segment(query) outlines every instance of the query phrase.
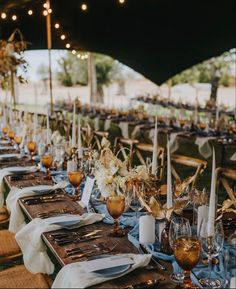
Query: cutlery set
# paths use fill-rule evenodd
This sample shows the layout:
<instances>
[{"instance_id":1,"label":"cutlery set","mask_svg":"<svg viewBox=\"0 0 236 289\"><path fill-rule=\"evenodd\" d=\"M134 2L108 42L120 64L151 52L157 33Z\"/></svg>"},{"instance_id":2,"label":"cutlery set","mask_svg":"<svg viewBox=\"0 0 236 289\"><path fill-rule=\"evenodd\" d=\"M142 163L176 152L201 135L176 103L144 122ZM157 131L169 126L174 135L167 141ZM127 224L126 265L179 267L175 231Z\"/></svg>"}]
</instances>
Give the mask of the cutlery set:
<instances>
[{"instance_id":1,"label":"cutlery set","mask_svg":"<svg viewBox=\"0 0 236 289\"><path fill-rule=\"evenodd\" d=\"M55 194L48 196L44 196L34 197L28 198L23 200L24 204L29 205L33 205L45 203L50 203L55 202L64 201L66 196L61 194Z\"/></svg>"}]
</instances>

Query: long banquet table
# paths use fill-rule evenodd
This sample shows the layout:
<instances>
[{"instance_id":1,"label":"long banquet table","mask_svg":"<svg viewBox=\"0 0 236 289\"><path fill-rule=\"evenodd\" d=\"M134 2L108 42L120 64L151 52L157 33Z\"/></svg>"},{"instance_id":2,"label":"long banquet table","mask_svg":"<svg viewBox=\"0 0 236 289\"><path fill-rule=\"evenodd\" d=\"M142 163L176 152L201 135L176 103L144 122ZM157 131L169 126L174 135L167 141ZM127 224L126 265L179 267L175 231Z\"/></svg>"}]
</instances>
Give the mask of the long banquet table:
<instances>
[{"instance_id":1,"label":"long banquet table","mask_svg":"<svg viewBox=\"0 0 236 289\"><path fill-rule=\"evenodd\" d=\"M149 270L146 268L141 268L136 270L129 274L114 280L94 286L94 288L124 288L130 285L157 279L161 281L161 288L175 288L176 284L171 281L169 277L172 271L172 265L167 262L161 261L168 270L162 271L156 268ZM74 210L81 215L86 211L78 203L73 201L62 189L61 194L65 195L65 198L63 202L55 202L45 204L27 205L23 201L29 197L21 198L19 201L21 207L25 215L26 220L30 221L36 217L38 213L42 213L53 210ZM76 229L73 231L92 229L101 229L102 238L91 241L95 244L102 241L108 247L115 243L119 243L112 253L112 254L125 253L139 253L136 247L129 241L127 237L117 238L107 236L112 229L113 226L100 222L82 228ZM82 258L75 260L73 260L65 255L65 249L72 248L78 246L78 244L71 244L61 247L56 244L55 243L51 236L52 232L42 234L42 237L44 241L57 268L73 262L76 262L86 260L86 258ZM14 178L14 175L5 177L5 182L10 190L13 186L20 188L34 185L43 184L52 185L53 181L44 181L42 172L34 172L36 173L31 173L22 179ZM4 162L0 161L0 168L12 166L22 166L32 164L26 157L22 160L18 160L13 162ZM85 241L83 245L80 242L80 246L86 246ZM58 231L63 231L63 229Z\"/></svg>"}]
</instances>

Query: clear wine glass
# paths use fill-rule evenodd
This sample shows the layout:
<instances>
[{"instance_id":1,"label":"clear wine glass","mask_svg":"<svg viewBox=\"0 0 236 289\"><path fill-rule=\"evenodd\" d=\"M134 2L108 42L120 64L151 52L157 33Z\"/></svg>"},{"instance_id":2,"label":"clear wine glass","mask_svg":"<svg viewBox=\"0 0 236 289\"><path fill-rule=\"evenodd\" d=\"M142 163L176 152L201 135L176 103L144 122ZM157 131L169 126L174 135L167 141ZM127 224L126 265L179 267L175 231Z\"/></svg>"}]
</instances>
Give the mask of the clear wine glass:
<instances>
[{"instance_id":1,"label":"clear wine glass","mask_svg":"<svg viewBox=\"0 0 236 289\"><path fill-rule=\"evenodd\" d=\"M130 193L129 191L129 206L136 214L136 218L138 218L138 212L140 212L143 208L143 206L141 202L140 201L140 196L142 193L143 188L143 184L139 183L138 185L136 182L136 185L133 185L131 191Z\"/></svg>"},{"instance_id":2,"label":"clear wine glass","mask_svg":"<svg viewBox=\"0 0 236 289\"><path fill-rule=\"evenodd\" d=\"M221 288L221 282L219 279L213 278L211 277L212 269L212 259L218 256L223 247L224 241L224 232L222 222L220 221L213 224L206 219L203 219L202 223L201 223L199 231L199 235L201 242L201 246L202 250L206 255L208 259L208 268L209 272L208 277L204 279L200 279L199 282L203 287L210 288Z\"/></svg>"},{"instance_id":3,"label":"clear wine glass","mask_svg":"<svg viewBox=\"0 0 236 289\"><path fill-rule=\"evenodd\" d=\"M174 245L174 241L179 237L184 236L191 236L191 229L190 224L188 219L181 217L177 218L177 217L171 220L169 231L169 242L172 249L173 249ZM172 281L178 283L178 284L183 283L184 275L183 270L182 272L174 273L172 273L170 277Z\"/></svg>"}]
</instances>

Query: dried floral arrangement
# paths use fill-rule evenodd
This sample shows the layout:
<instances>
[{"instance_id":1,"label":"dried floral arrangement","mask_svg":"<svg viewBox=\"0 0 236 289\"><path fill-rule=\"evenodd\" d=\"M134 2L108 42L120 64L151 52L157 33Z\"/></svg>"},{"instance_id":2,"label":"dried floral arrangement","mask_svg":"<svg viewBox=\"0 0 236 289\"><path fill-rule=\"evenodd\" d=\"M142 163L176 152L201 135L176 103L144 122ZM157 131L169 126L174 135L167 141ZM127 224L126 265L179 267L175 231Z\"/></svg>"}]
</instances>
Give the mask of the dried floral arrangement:
<instances>
[{"instance_id":1,"label":"dried floral arrangement","mask_svg":"<svg viewBox=\"0 0 236 289\"><path fill-rule=\"evenodd\" d=\"M23 36L19 29L16 29L7 40L0 40L0 83L3 87L9 80L11 72L16 76L21 83L27 82L26 81L25 75L27 71L28 64L24 57L24 52L27 47L27 44L23 37Z\"/></svg>"}]
</instances>

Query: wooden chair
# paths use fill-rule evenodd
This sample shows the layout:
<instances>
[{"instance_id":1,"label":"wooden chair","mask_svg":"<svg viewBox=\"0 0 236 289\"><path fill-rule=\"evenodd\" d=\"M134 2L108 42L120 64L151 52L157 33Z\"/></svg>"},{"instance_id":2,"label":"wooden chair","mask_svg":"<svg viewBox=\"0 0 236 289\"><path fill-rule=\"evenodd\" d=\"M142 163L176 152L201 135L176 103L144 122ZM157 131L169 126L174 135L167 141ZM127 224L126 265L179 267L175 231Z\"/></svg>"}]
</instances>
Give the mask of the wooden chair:
<instances>
[{"instance_id":1,"label":"wooden chair","mask_svg":"<svg viewBox=\"0 0 236 289\"><path fill-rule=\"evenodd\" d=\"M132 166L133 158L134 149L134 145L138 144L139 142L138 140L134 139L129 139L118 137L115 139L114 146L114 152L115 154L119 154L119 152L121 152L124 159L125 159L129 158L130 166Z\"/></svg>"},{"instance_id":2,"label":"wooden chair","mask_svg":"<svg viewBox=\"0 0 236 289\"><path fill-rule=\"evenodd\" d=\"M181 166L185 166L186 167L195 169L195 171L193 175L186 178L185 181L185 186L191 185L191 189L192 188L195 186L197 179L199 176L199 175L203 173L207 166L207 161L206 161L199 159L188 157L186 156L173 154L172 156L171 154L171 164L172 162L171 168L172 174L174 177L176 181L176 184L181 184L182 182L180 177L175 168L174 169L174 164L177 164Z\"/></svg>"},{"instance_id":3,"label":"wooden chair","mask_svg":"<svg viewBox=\"0 0 236 289\"><path fill-rule=\"evenodd\" d=\"M50 276L43 274L37 273L39 274L33 274L28 271L25 267L24 265L18 265L11 268L0 271L0 288L38 288L42 289L51 288L52 284L52 280Z\"/></svg>"},{"instance_id":4,"label":"wooden chair","mask_svg":"<svg viewBox=\"0 0 236 289\"><path fill-rule=\"evenodd\" d=\"M219 168L216 169L217 187L218 192L219 190L221 183L224 188L229 196L231 200L236 201L236 192L235 188L236 182L236 170L232 169L219 167Z\"/></svg>"},{"instance_id":5,"label":"wooden chair","mask_svg":"<svg viewBox=\"0 0 236 289\"><path fill-rule=\"evenodd\" d=\"M0 230L0 263L2 263L2 264L11 260L16 259L22 256L22 252L15 239L15 235L8 230Z\"/></svg>"},{"instance_id":6,"label":"wooden chair","mask_svg":"<svg viewBox=\"0 0 236 289\"><path fill-rule=\"evenodd\" d=\"M146 165L146 162L143 155L145 153L151 156L152 156L153 150L153 146L152 144L138 143L134 145L135 150L135 154L136 154L138 159L142 165ZM158 147L158 153L157 151L158 161L159 173L158 177L161 181L163 178L164 158L164 148L160 147Z\"/></svg>"},{"instance_id":7,"label":"wooden chair","mask_svg":"<svg viewBox=\"0 0 236 289\"><path fill-rule=\"evenodd\" d=\"M4 228L6 229L8 225L9 221L9 216L10 218L8 210L7 211L6 207L2 207L0 210L0 230Z\"/></svg>"},{"instance_id":8,"label":"wooden chair","mask_svg":"<svg viewBox=\"0 0 236 289\"><path fill-rule=\"evenodd\" d=\"M109 135L109 132L103 131L94 131L93 136L93 141L92 148L94 148L98 150L99 151L101 151L102 147L101 143L103 138L104 138L108 139Z\"/></svg>"}]
</instances>

